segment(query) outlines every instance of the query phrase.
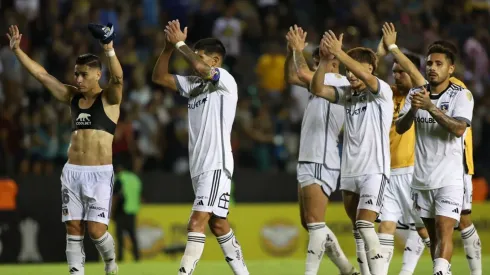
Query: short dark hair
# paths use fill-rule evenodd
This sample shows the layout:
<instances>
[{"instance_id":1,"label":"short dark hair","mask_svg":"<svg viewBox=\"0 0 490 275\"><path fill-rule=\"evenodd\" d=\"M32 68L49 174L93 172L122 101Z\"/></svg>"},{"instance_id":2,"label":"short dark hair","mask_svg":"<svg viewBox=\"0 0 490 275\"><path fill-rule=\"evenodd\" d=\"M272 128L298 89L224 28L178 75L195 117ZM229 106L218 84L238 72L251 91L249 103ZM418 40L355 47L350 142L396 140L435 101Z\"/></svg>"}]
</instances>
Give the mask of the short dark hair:
<instances>
[{"instance_id":1,"label":"short dark hair","mask_svg":"<svg viewBox=\"0 0 490 275\"><path fill-rule=\"evenodd\" d=\"M367 63L373 66L373 70L372 73L374 74L377 68L377 65L378 61L376 55L373 50L363 47L355 47L357 48L350 49L347 53L350 57L357 61L361 63Z\"/></svg>"},{"instance_id":2,"label":"short dark hair","mask_svg":"<svg viewBox=\"0 0 490 275\"><path fill-rule=\"evenodd\" d=\"M450 63L453 64L455 63L456 55L454 51L451 48L443 46L442 44L434 44L428 49L427 56L428 56L435 53L444 54L445 54L447 59L449 59Z\"/></svg>"},{"instance_id":3,"label":"short dark hair","mask_svg":"<svg viewBox=\"0 0 490 275\"><path fill-rule=\"evenodd\" d=\"M226 54L226 50L223 44L219 39L213 38L206 38L200 40L195 43L194 48L196 50L204 50L205 54L213 54L211 53L217 54L224 58Z\"/></svg>"},{"instance_id":4,"label":"short dark hair","mask_svg":"<svg viewBox=\"0 0 490 275\"><path fill-rule=\"evenodd\" d=\"M317 47L313 50L312 55L312 57L315 58L320 58L320 49L321 48Z\"/></svg>"},{"instance_id":5,"label":"short dark hair","mask_svg":"<svg viewBox=\"0 0 490 275\"><path fill-rule=\"evenodd\" d=\"M77 57L76 61L76 65L85 65L91 68L95 68L102 69L101 61L100 61L99 57L93 54L87 53L88 54L83 54Z\"/></svg>"},{"instance_id":6,"label":"short dark hair","mask_svg":"<svg viewBox=\"0 0 490 275\"><path fill-rule=\"evenodd\" d=\"M417 56L413 54L409 53L405 54L405 55L419 70L421 66L421 61L420 57ZM395 63L399 64L398 60L395 59L394 62Z\"/></svg>"},{"instance_id":7,"label":"short dark hair","mask_svg":"<svg viewBox=\"0 0 490 275\"><path fill-rule=\"evenodd\" d=\"M452 43L448 41L444 40L439 40L434 42L429 46L429 50L432 46L439 45L448 49L454 53L456 56L458 53L458 48Z\"/></svg>"}]
</instances>

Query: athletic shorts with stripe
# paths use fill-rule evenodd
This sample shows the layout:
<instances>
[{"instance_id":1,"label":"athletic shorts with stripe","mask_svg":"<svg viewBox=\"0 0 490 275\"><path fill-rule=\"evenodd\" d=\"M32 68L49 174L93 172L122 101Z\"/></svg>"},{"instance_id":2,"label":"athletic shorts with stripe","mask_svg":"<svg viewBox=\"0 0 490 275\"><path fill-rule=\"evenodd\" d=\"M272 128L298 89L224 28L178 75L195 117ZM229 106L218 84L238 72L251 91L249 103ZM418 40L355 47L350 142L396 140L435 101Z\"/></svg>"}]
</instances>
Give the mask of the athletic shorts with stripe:
<instances>
[{"instance_id":1,"label":"athletic shorts with stripe","mask_svg":"<svg viewBox=\"0 0 490 275\"><path fill-rule=\"evenodd\" d=\"M340 190L345 191L349 191L359 195L360 198L358 206L358 210L363 209L370 210L379 213L381 208L383 204L384 194L385 189L389 183L389 179L383 174L370 174L366 175L352 177L341 177L340 184Z\"/></svg>"},{"instance_id":2,"label":"athletic shorts with stripe","mask_svg":"<svg viewBox=\"0 0 490 275\"><path fill-rule=\"evenodd\" d=\"M412 191L414 203L414 208L418 211L418 215L422 218L434 218L437 216L443 216L451 218L459 222L461 213L464 193L464 185L462 179L455 179L452 185L445 186L437 189L427 190L417 190L412 188Z\"/></svg>"},{"instance_id":3,"label":"athletic shorts with stripe","mask_svg":"<svg viewBox=\"0 0 490 275\"><path fill-rule=\"evenodd\" d=\"M231 186L231 179L224 170L214 170L205 172L193 178L192 177L192 182L195 195L195 198L192 210L211 213L219 217L226 218L228 214Z\"/></svg>"},{"instance_id":4,"label":"athletic shorts with stripe","mask_svg":"<svg viewBox=\"0 0 490 275\"><path fill-rule=\"evenodd\" d=\"M468 212L466 213L471 213L472 205L472 196L473 192L472 179L472 175L465 174L463 180L464 178L464 184L465 188L464 193L462 210Z\"/></svg>"},{"instance_id":5,"label":"athletic shorts with stripe","mask_svg":"<svg viewBox=\"0 0 490 275\"><path fill-rule=\"evenodd\" d=\"M337 185L339 180L340 172L339 170L328 169L327 167L320 163L306 162L299 162L297 166L297 180L299 185L303 188L312 184L316 184L320 185L324 194L328 197L337 189Z\"/></svg>"},{"instance_id":6,"label":"athletic shorts with stripe","mask_svg":"<svg viewBox=\"0 0 490 275\"><path fill-rule=\"evenodd\" d=\"M98 222L108 225L110 217L114 179L113 165L89 166L80 166L66 163L62 171L61 180L62 216L62 221L79 220Z\"/></svg>"}]
</instances>

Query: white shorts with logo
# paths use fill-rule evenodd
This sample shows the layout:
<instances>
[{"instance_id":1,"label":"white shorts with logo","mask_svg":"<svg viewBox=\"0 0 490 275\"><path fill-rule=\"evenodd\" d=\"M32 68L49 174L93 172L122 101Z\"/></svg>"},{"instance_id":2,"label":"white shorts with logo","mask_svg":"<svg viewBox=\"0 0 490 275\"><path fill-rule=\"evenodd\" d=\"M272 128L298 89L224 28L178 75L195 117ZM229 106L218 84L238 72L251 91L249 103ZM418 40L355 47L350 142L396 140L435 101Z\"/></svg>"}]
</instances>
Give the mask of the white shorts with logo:
<instances>
[{"instance_id":1,"label":"white shorts with logo","mask_svg":"<svg viewBox=\"0 0 490 275\"><path fill-rule=\"evenodd\" d=\"M211 213L219 217L226 218L228 214L231 188L231 179L224 170L214 170L205 172L193 178L192 177L192 182L195 195L195 198L192 210Z\"/></svg>"},{"instance_id":2,"label":"white shorts with logo","mask_svg":"<svg viewBox=\"0 0 490 275\"><path fill-rule=\"evenodd\" d=\"M464 184L465 188L464 193L462 210L465 211L469 211L469 213L471 213L472 205L472 198L473 190L472 179L472 175L465 174L463 180L464 178Z\"/></svg>"},{"instance_id":3,"label":"white shorts with logo","mask_svg":"<svg viewBox=\"0 0 490 275\"><path fill-rule=\"evenodd\" d=\"M365 175L353 177L341 177L340 184L340 190L349 191L354 193L359 194L360 198L359 202L358 209L365 209L373 211L379 213L381 208L383 204L384 194L385 189L389 183L389 179L383 174L368 174L370 175Z\"/></svg>"},{"instance_id":4,"label":"white shorts with logo","mask_svg":"<svg viewBox=\"0 0 490 275\"><path fill-rule=\"evenodd\" d=\"M412 167L400 168L391 170L390 183L385 189L383 205L381 211L379 219L382 221L388 221L397 223L399 220L401 224L410 225L415 224L416 227L423 227L424 225L421 219L413 209L413 201L411 191L411 186L413 175L413 165Z\"/></svg>"},{"instance_id":5,"label":"white shorts with logo","mask_svg":"<svg viewBox=\"0 0 490 275\"><path fill-rule=\"evenodd\" d=\"M297 180L299 185L303 188L312 184L316 184L320 185L324 194L328 197L337 189L337 185L339 181L340 174L340 170L329 169L320 163L306 162L299 162L297 166Z\"/></svg>"},{"instance_id":6,"label":"white shorts with logo","mask_svg":"<svg viewBox=\"0 0 490 275\"><path fill-rule=\"evenodd\" d=\"M108 225L110 217L114 179L113 165L89 166L72 165L67 163L62 170L61 181L62 215L62 221L79 220L98 222Z\"/></svg>"},{"instance_id":7,"label":"white shorts with logo","mask_svg":"<svg viewBox=\"0 0 490 275\"><path fill-rule=\"evenodd\" d=\"M435 218L435 216L445 216L454 219L459 222L462 209L464 190L464 185L461 181L459 185L453 185L431 190L420 190L412 189L415 209L421 218Z\"/></svg>"}]
</instances>

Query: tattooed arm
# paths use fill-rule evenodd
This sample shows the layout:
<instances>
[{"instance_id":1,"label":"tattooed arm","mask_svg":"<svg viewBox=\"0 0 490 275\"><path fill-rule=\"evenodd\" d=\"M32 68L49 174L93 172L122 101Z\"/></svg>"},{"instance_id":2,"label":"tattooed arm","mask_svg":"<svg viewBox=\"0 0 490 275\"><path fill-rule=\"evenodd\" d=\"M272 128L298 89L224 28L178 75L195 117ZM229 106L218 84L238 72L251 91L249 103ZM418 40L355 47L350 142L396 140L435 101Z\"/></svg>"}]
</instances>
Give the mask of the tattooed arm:
<instances>
[{"instance_id":1,"label":"tattooed arm","mask_svg":"<svg viewBox=\"0 0 490 275\"><path fill-rule=\"evenodd\" d=\"M199 75L202 79L218 81L219 77L219 72L217 68L214 68L205 63L198 54L197 54L188 46L184 44L178 48L178 50L184 58L193 68Z\"/></svg>"},{"instance_id":2,"label":"tattooed arm","mask_svg":"<svg viewBox=\"0 0 490 275\"><path fill-rule=\"evenodd\" d=\"M298 50L294 50L293 53L293 57L294 63L299 80L300 80L304 83L309 87L313 77L314 72L312 72L309 68L302 52L302 51Z\"/></svg>"},{"instance_id":3,"label":"tattooed arm","mask_svg":"<svg viewBox=\"0 0 490 275\"><path fill-rule=\"evenodd\" d=\"M295 66L293 60L293 54L291 50L288 45L288 50L284 67L284 74L286 83L293 84L291 85L296 85L308 88L305 83L300 80L296 71Z\"/></svg>"},{"instance_id":4,"label":"tattooed arm","mask_svg":"<svg viewBox=\"0 0 490 275\"><path fill-rule=\"evenodd\" d=\"M456 136L459 137L463 136L468 126L468 122L455 118L448 116L439 109L434 105L428 111L435 120L440 125Z\"/></svg>"}]
</instances>

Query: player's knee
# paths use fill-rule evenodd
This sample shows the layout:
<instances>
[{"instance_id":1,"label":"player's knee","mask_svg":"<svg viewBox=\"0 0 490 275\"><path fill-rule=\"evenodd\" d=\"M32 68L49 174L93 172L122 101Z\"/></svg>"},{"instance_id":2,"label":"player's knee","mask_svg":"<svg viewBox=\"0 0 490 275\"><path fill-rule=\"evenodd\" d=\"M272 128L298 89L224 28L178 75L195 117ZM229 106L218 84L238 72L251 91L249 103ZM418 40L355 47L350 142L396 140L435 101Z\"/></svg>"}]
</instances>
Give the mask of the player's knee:
<instances>
[{"instance_id":1,"label":"player's knee","mask_svg":"<svg viewBox=\"0 0 490 275\"><path fill-rule=\"evenodd\" d=\"M446 217L441 217L436 219L435 228L436 226L436 235L440 241L442 239L452 238L456 221L454 219Z\"/></svg>"},{"instance_id":2,"label":"player's knee","mask_svg":"<svg viewBox=\"0 0 490 275\"><path fill-rule=\"evenodd\" d=\"M205 232L205 228L209 220L211 214L206 212L202 212L194 211L191 216L189 220L187 228L188 232L194 232L203 233Z\"/></svg>"},{"instance_id":3,"label":"player's knee","mask_svg":"<svg viewBox=\"0 0 490 275\"><path fill-rule=\"evenodd\" d=\"M459 230L463 230L471 226L472 224L471 216L469 211L467 212L462 212L460 219L459 227L458 228ZM467 211L466 209L465 211Z\"/></svg>"},{"instance_id":4,"label":"player's knee","mask_svg":"<svg viewBox=\"0 0 490 275\"><path fill-rule=\"evenodd\" d=\"M100 238L106 233L107 229L107 225L101 223L95 222L88 222L87 225L88 233L90 237L90 238L95 240Z\"/></svg>"},{"instance_id":5,"label":"player's knee","mask_svg":"<svg viewBox=\"0 0 490 275\"><path fill-rule=\"evenodd\" d=\"M84 234L84 226L83 221L67 221L65 222L66 230L68 235L83 236Z\"/></svg>"},{"instance_id":6,"label":"player's knee","mask_svg":"<svg viewBox=\"0 0 490 275\"><path fill-rule=\"evenodd\" d=\"M379 233L385 234L389 234L394 235L394 234L396 231L396 223L394 222L388 221L384 221L380 223L378 230Z\"/></svg>"},{"instance_id":7,"label":"player's knee","mask_svg":"<svg viewBox=\"0 0 490 275\"><path fill-rule=\"evenodd\" d=\"M230 227L227 219L214 216L209 220L209 226L212 233L216 236L222 236L228 234L230 231Z\"/></svg>"},{"instance_id":8,"label":"player's knee","mask_svg":"<svg viewBox=\"0 0 490 275\"><path fill-rule=\"evenodd\" d=\"M374 223L378 215L375 211L370 210L366 209L360 209L357 214L356 220L361 220L368 221Z\"/></svg>"}]
</instances>

